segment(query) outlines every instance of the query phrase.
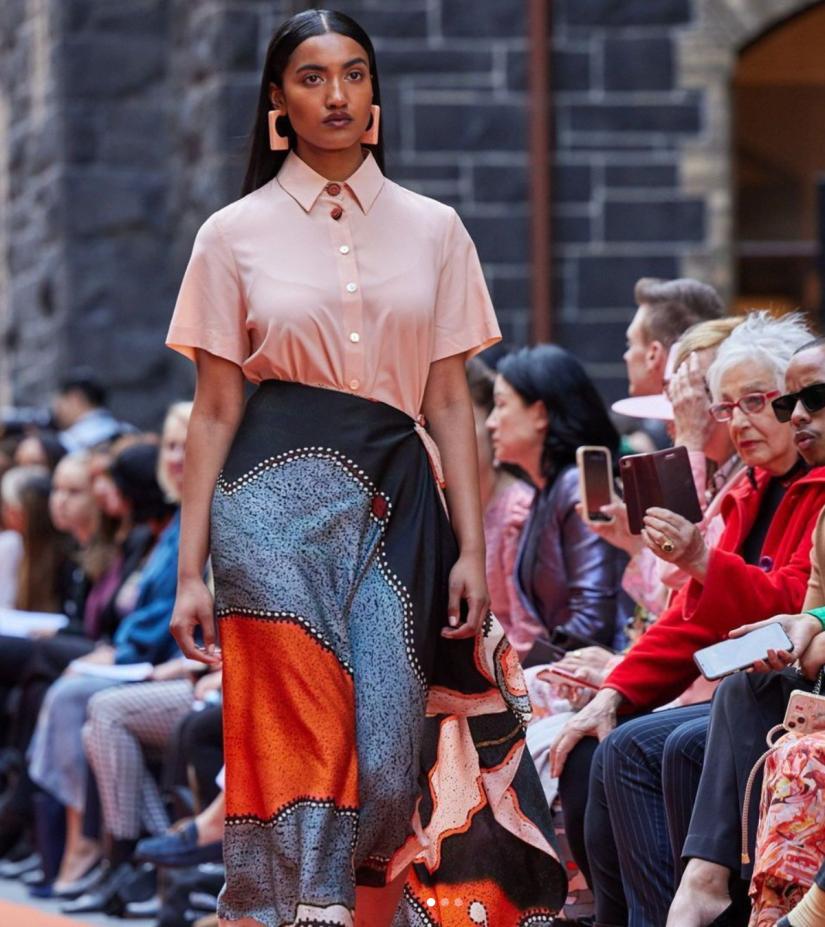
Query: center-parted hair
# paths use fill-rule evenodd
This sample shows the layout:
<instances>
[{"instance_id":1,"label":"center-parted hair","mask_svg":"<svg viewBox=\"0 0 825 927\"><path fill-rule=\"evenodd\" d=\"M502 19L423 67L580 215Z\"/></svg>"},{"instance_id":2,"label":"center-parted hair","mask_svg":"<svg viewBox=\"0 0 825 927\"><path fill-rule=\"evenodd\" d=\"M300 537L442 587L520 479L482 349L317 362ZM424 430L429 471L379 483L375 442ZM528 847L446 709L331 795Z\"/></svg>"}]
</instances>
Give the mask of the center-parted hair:
<instances>
[{"instance_id":1,"label":"center-parted hair","mask_svg":"<svg viewBox=\"0 0 825 927\"><path fill-rule=\"evenodd\" d=\"M528 405L540 400L548 411L548 424L541 463L543 475L550 481L565 467L575 462L576 449L583 444L609 447L615 461L619 445L619 435L595 386L582 365L571 353L558 346L546 344L523 349L504 357L498 364L497 371Z\"/></svg>"},{"instance_id":2,"label":"center-parted hair","mask_svg":"<svg viewBox=\"0 0 825 927\"><path fill-rule=\"evenodd\" d=\"M241 193L245 195L261 187L277 174L289 152L273 151L269 148L268 115L272 107L269 88L270 82L282 88L284 72L295 49L307 39L328 33L335 33L351 38L366 50L372 85L373 103L380 106L381 102L378 71L373 44L367 33L355 20L341 12L322 9L312 9L295 14L283 23L270 41L266 54L254 123L249 144L249 155ZM376 145L368 146L383 174L384 168L383 115L379 125L379 137ZM287 117L279 117L279 131L289 139L291 148L295 148L296 136Z\"/></svg>"}]
</instances>

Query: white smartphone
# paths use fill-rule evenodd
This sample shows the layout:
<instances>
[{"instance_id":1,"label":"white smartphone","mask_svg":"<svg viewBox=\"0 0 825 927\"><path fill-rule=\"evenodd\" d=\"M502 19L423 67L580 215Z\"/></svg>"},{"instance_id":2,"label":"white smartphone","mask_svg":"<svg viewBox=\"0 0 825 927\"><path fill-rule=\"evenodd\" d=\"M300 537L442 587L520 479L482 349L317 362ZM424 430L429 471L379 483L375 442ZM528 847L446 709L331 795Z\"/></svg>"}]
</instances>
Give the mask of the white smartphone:
<instances>
[{"instance_id":1,"label":"white smartphone","mask_svg":"<svg viewBox=\"0 0 825 927\"><path fill-rule=\"evenodd\" d=\"M825 697L800 690L794 690L791 694L783 724L786 730L799 734L809 734L825 730Z\"/></svg>"},{"instance_id":2,"label":"white smartphone","mask_svg":"<svg viewBox=\"0 0 825 927\"><path fill-rule=\"evenodd\" d=\"M730 639L697 651L694 655L694 660L702 675L709 680L719 679L751 666L755 662L766 659L769 650L793 652L793 644L780 624L774 623L748 633L742 637Z\"/></svg>"},{"instance_id":3,"label":"white smartphone","mask_svg":"<svg viewBox=\"0 0 825 927\"><path fill-rule=\"evenodd\" d=\"M610 522L614 519L601 512L601 507L614 501L612 462L611 452L608 448L600 446L582 446L577 449L576 456L579 475L580 494L585 522L600 523Z\"/></svg>"}]
</instances>

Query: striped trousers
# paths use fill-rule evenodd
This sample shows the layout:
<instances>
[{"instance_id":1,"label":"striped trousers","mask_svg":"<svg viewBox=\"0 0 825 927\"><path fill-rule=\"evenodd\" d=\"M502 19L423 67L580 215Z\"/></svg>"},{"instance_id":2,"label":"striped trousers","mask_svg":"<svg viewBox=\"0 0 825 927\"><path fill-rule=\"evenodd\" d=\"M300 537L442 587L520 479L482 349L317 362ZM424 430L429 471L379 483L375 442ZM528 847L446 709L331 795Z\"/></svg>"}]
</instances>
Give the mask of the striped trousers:
<instances>
[{"instance_id":1,"label":"striped trousers","mask_svg":"<svg viewBox=\"0 0 825 927\"><path fill-rule=\"evenodd\" d=\"M680 858L699 781L710 710L709 703L653 713L625 721L600 744L592 740L580 743L572 755L570 775L566 768L560 784L562 804L584 809L580 825L589 881L594 894L597 923L619 927L664 927L680 870L674 862ZM589 778L583 768L590 756ZM586 782L587 796L582 795L581 782Z\"/></svg>"}]
</instances>

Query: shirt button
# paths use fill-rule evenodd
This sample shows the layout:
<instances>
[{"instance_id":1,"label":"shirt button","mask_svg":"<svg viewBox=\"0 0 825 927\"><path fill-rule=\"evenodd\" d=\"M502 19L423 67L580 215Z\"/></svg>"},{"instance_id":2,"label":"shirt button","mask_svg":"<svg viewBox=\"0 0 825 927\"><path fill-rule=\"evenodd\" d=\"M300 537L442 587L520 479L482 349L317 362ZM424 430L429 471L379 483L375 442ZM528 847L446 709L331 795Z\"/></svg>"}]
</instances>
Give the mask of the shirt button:
<instances>
[{"instance_id":1,"label":"shirt button","mask_svg":"<svg viewBox=\"0 0 825 927\"><path fill-rule=\"evenodd\" d=\"M360 381L356 379L352 379L349 383L349 387L353 390L357 390L360 385Z\"/></svg>"},{"instance_id":2,"label":"shirt button","mask_svg":"<svg viewBox=\"0 0 825 927\"><path fill-rule=\"evenodd\" d=\"M349 253L351 248L347 245L341 245L339 248L340 253L345 255Z\"/></svg>"},{"instance_id":3,"label":"shirt button","mask_svg":"<svg viewBox=\"0 0 825 927\"><path fill-rule=\"evenodd\" d=\"M336 206L331 210L330 214L333 219L336 220L340 219L343 214L343 210L340 206Z\"/></svg>"},{"instance_id":4,"label":"shirt button","mask_svg":"<svg viewBox=\"0 0 825 927\"><path fill-rule=\"evenodd\" d=\"M349 336L351 342L356 343L360 342L360 334L357 332L351 332Z\"/></svg>"},{"instance_id":5,"label":"shirt button","mask_svg":"<svg viewBox=\"0 0 825 927\"><path fill-rule=\"evenodd\" d=\"M340 194L341 188L339 184L333 183L329 183L326 188L328 194L332 196L336 196Z\"/></svg>"},{"instance_id":6,"label":"shirt button","mask_svg":"<svg viewBox=\"0 0 825 927\"><path fill-rule=\"evenodd\" d=\"M345 286L346 291L351 294L356 292L358 288L354 282L350 282Z\"/></svg>"}]
</instances>

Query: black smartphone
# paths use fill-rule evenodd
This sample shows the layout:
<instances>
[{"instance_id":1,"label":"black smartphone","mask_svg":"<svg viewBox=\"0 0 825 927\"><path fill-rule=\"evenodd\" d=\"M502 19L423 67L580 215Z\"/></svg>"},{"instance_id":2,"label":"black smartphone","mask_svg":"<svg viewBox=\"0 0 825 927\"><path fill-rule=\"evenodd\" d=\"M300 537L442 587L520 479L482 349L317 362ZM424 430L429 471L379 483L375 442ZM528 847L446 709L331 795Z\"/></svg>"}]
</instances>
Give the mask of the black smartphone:
<instances>
[{"instance_id":1,"label":"black smartphone","mask_svg":"<svg viewBox=\"0 0 825 927\"><path fill-rule=\"evenodd\" d=\"M602 506L608 505L614 500L613 487L612 462L610 449L599 446L582 446L577 449L576 457L579 473L580 495L586 522L609 522L613 519L601 511Z\"/></svg>"}]
</instances>

